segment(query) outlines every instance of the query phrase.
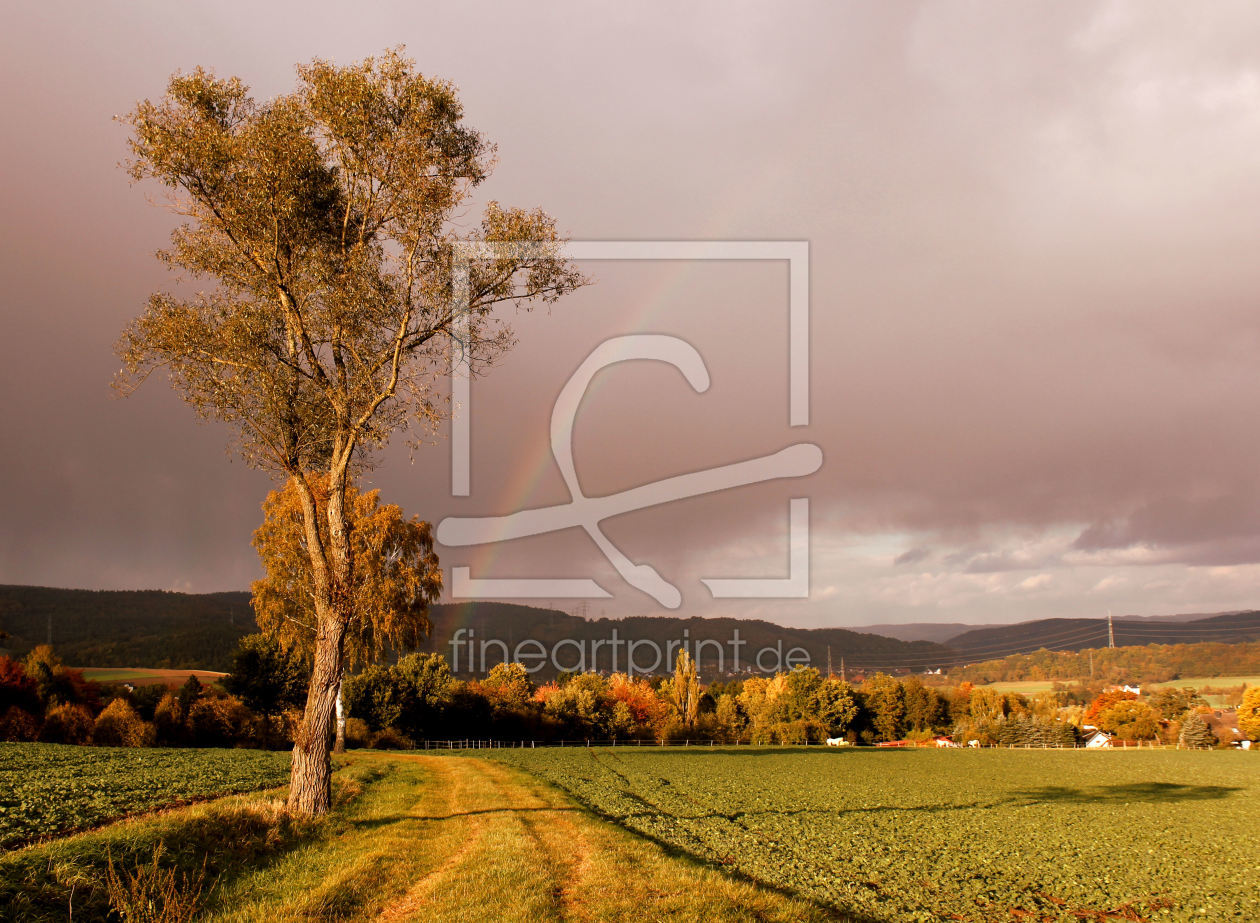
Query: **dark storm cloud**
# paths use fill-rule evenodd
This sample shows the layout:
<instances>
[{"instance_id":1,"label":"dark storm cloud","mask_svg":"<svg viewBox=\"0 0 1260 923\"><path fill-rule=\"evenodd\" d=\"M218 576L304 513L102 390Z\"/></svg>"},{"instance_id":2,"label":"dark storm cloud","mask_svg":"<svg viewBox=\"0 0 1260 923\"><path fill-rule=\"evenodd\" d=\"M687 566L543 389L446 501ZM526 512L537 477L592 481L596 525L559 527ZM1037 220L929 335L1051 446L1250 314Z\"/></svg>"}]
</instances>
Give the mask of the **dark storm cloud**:
<instances>
[{"instance_id":1,"label":"dark storm cloud","mask_svg":"<svg viewBox=\"0 0 1260 923\"><path fill-rule=\"evenodd\" d=\"M85 586L244 587L256 568L248 541L268 479L224 458L225 430L204 426L158 381L128 402L110 398L111 344L149 292L172 284L151 256L174 222L118 171L126 134L110 117L161 91L170 72L203 64L243 77L264 98L292 86L292 65L319 55L345 63L404 41L422 69L458 84L470 121L499 144L500 165L484 193L512 204L545 206L574 238L805 239L811 243L812 425L804 431L786 426L784 267L591 264L597 284L547 311L516 318L520 346L474 389L473 496L451 498L446 445L392 446L370 477L391 498L426 517L496 514L568 499L546 446L550 405L567 376L602 338L635 330L676 334L698 346L714 384L697 396L670 369L643 364L603 372L574 429L583 489L597 495L812 440L827 460L809 480L754 487L620 517L605 526L629 554L688 584L688 606L754 615L753 606L709 602L694 579L717 572L784 573L787 500L810 495L814 600L754 612L797 622L941 618L1068 614L1113 600L1127 611L1252 605L1258 548L1260 405L1259 225L1260 13L1246 3L1190 7L1175 3L659 5L379 6L348 19L340 8L225 5L110 9L48 3L15 13L0 42L6 106L0 266L3 331L0 479L13 487L0 514L0 580ZM652 608L618 579L580 531L442 555L486 575L597 574L614 593L608 614Z\"/></svg>"}]
</instances>

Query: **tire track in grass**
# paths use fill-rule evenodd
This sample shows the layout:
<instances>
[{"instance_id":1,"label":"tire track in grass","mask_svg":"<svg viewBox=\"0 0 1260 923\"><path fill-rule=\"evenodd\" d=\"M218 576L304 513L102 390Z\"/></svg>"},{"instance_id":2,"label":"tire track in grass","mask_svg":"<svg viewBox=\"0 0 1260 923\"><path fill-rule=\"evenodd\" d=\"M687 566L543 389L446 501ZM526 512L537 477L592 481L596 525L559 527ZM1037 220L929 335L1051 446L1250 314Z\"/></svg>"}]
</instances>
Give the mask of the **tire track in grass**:
<instances>
[{"instance_id":1,"label":"tire track in grass","mask_svg":"<svg viewBox=\"0 0 1260 923\"><path fill-rule=\"evenodd\" d=\"M378 923L396 923L414 918L430 903L437 887L458 869L483 839L485 822L483 815L469 813L464 801L469 793L467 774L454 771L449 761L441 758L409 757L404 758L423 763L436 774L435 785L445 792L444 816L417 815L418 819L440 823L453 821L461 831L460 844L441 864L421 875L401 897L387 905L377 918Z\"/></svg>"},{"instance_id":2,"label":"tire track in grass","mask_svg":"<svg viewBox=\"0 0 1260 923\"><path fill-rule=\"evenodd\" d=\"M574 810L572 794L532 774L497 764L495 773L523 792L531 801L517 815L531 830L531 838L553 860L553 911L557 919L574 921L668 919L697 921L722 920L741 921L838 919L837 915L824 908L764 888L749 881L733 879L721 871L669 854L661 845L596 816L588 810Z\"/></svg>"},{"instance_id":3,"label":"tire track in grass","mask_svg":"<svg viewBox=\"0 0 1260 923\"><path fill-rule=\"evenodd\" d=\"M553 908L561 920L587 920L592 918L585 910L580 894L581 888L590 868L590 842L577 825L565 814L574 810L555 790L543 786L535 779L510 771L498 764L486 764L487 769L500 785L512 785L532 803L523 805L519 817L527 833L538 849L541 860L552 880L551 891Z\"/></svg>"}]
</instances>

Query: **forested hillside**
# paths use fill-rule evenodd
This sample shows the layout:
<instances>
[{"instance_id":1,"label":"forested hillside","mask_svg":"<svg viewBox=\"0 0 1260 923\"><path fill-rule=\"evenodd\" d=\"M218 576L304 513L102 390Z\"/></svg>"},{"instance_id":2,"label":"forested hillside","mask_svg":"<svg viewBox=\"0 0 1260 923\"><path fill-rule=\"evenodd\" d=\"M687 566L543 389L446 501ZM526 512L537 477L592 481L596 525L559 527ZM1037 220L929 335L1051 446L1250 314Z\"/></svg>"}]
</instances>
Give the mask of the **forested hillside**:
<instances>
[{"instance_id":1,"label":"forested hillside","mask_svg":"<svg viewBox=\"0 0 1260 923\"><path fill-rule=\"evenodd\" d=\"M975 663L950 673L951 681L969 681L975 683L1057 680L1071 682L1093 679L1109 682L1145 683L1166 681L1189 677L1260 674L1260 642L1225 643L1205 642L1196 644L1152 645L1093 649L1081 651L1057 651L1043 650Z\"/></svg>"},{"instance_id":2,"label":"forested hillside","mask_svg":"<svg viewBox=\"0 0 1260 923\"><path fill-rule=\"evenodd\" d=\"M839 673L842 663L849 672L875 669L919 671L947 666L954 661L950 651L942 645L924 641L911 642L838 628L806 629L786 627L760 620L705 618L634 617L622 619L588 619L555 610L492 602L474 602L434 607L432 637L426 649L453 657L450 642L460 628L466 629L462 639L472 638L477 653L483 640L501 640L511 653L521 641L536 640L549 651L556 643L572 639L590 653L592 643L612 638L650 642L664 650L669 641L715 641L723 650L723 662L719 664L717 647L705 644L698 653L701 672L713 676L720 666L726 671L734 669L733 654L739 653L739 668L747 667L759 651L803 649L808 655L810 665L826 670L829 654L833 669ZM613 670L613 649L607 644L595 650L594 660L585 664L588 669ZM773 673L775 655L767 653L762 663ZM577 647L569 644L564 656L576 659ZM624 669L625 647L621 647L618 668ZM466 672L466 659L458 665L460 672ZM662 673L672 668L672 664L661 664ZM547 678L551 671L542 671L538 678ZM500 651L496 644L487 647Z\"/></svg>"},{"instance_id":3,"label":"forested hillside","mask_svg":"<svg viewBox=\"0 0 1260 923\"><path fill-rule=\"evenodd\" d=\"M947 639L944 643L957 652L964 661L988 660L1012 654L1045 649L1056 651L1076 651L1109 646L1109 627L1107 618L1056 618L972 629ZM1170 621L1114 619L1111 626L1116 647L1158 644L1189 644L1214 641L1231 642L1260 640L1260 611L1245 611L1190 618L1185 621Z\"/></svg>"},{"instance_id":4,"label":"forested hillside","mask_svg":"<svg viewBox=\"0 0 1260 923\"><path fill-rule=\"evenodd\" d=\"M1108 652L1106 619L1057 619L972 629L942 644L838 628L798 629L759 620L650 617L589 619L553 609L493 602L436 605L431 611L432 633L423 649L445 654L459 673L484 672L506 652L509 660L522 641L534 641L548 652L563 641L559 660L590 669L613 670L610 640L646 642L663 651L671 641L712 641L721 646L722 663L715 644L701 646L700 670L709 677L733 670L736 652L741 670L753 664L758 651L770 650L762 664L771 672L784 666L772 651L805 650L810 665L839 673L842 666L851 674L871 671L920 672L971 663L960 676L978 681L1089 677L1089 656L1070 652L1095 649L1094 670L1151 678L1253 671L1247 652L1260 646L1228 642L1260 641L1260 612L1227 613L1178 622L1114 620L1116 650ZM257 630L248 592L193 594L159 591L95 591L0 585L0 629L9 635L0 648L20 656L50 637L63 663L85 667L155 667L228 671L237 639ZM457 637L462 643L457 665L451 643ZM619 648L617 668L624 669L625 644ZM536 678L548 679L556 672L548 665ZM661 673L673 665L661 662Z\"/></svg>"},{"instance_id":5,"label":"forested hillside","mask_svg":"<svg viewBox=\"0 0 1260 923\"><path fill-rule=\"evenodd\" d=\"M224 671L230 669L232 653L240 636L257 631L247 592L192 594L152 590L122 591L95 591L7 585L0 585L0 629L9 635L0 645L18 656L51 639L62 661L73 666L112 667L136 666Z\"/></svg>"},{"instance_id":6,"label":"forested hillside","mask_svg":"<svg viewBox=\"0 0 1260 923\"><path fill-rule=\"evenodd\" d=\"M63 663L83 667L133 666L229 670L230 656L240 636L257 631L247 592L196 595L161 591L91 591L0 585L0 628L11 636L2 645L19 656L50 637ZM450 642L461 627L479 655L482 641L488 642L486 669L525 639L536 641L549 651L560 641L575 641L589 653L593 642L611 639L646 641L664 650L669 641L711 639L723 646L725 671L733 669L736 652L742 668L763 649L805 649L813 665L825 668L829 651L837 672L843 663L849 669L919 670L947 666L953 661L945 647L927 642L908 642L840 629L793 629L758 620L650 618L588 620L556 610L492 602L436 605L431 612L433 629L425 649L443 653L453 660ZM612 669L612 647L603 646L586 668ZM714 646L701 650L701 669L713 673L719 666ZM762 664L771 672L784 665L769 653ZM458 672L470 673L466 646ZM562 660L578 657L577 647L569 647ZM537 677L547 679L556 672L547 667ZM673 667L662 658L661 673ZM619 650L624 670L625 647Z\"/></svg>"}]
</instances>

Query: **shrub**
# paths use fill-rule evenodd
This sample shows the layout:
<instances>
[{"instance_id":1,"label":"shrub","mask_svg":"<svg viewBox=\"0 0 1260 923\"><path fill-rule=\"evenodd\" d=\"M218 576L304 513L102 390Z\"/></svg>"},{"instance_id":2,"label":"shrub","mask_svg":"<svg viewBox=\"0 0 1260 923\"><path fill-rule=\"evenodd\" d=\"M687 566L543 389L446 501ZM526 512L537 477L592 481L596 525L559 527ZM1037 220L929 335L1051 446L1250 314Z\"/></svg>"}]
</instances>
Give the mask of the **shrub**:
<instances>
[{"instance_id":1,"label":"shrub","mask_svg":"<svg viewBox=\"0 0 1260 923\"><path fill-rule=\"evenodd\" d=\"M125 747L151 746L155 742L156 731L153 725L144 721L132 706L122 698L116 698L97 716L92 740L98 745Z\"/></svg>"},{"instance_id":2,"label":"shrub","mask_svg":"<svg viewBox=\"0 0 1260 923\"><path fill-rule=\"evenodd\" d=\"M662 744L679 743L687 739L690 735L689 730L678 716L669 716L662 725L659 738Z\"/></svg>"},{"instance_id":3,"label":"shrub","mask_svg":"<svg viewBox=\"0 0 1260 923\"><path fill-rule=\"evenodd\" d=\"M371 731L366 721L355 717L351 717L346 719L345 730L345 743L347 748L360 748L368 746L371 736Z\"/></svg>"},{"instance_id":4,"label":"shrub","mask_svg":"<svg viewBox=\"0 0 1260 923\"><path fill-rule=\"evenodd\" d=\"M22 662L7 657L0 657L0 709L6 710L10 707L18 707L28 713L36 712L41 708L35 680L27 674Z\"/></svg>"},{"instance_id":5,"label":"shrub","mask_svg":"<svg viewBox=\"0 0 1260 923\"><path fill-rule=\"evenodd\" d=\"M17 706L10 706L0 718L0 740L11 742L34 741L39 736L39 723L35 717L25 710Z\"/></svg>"},{"instance_id":6,"label":"shrub","mask_svg":"<svg viewBox=\"0 0 1260 923\"><path fill-rule=\"evenodd\" d=\"M158 741L167 745L183 744L187 737L187 730L185 724L185 714L175 694L168 691L161 698L154 710L154 721Z\"/></svg>"},{"instance_id":7,"label":"shrub","mask_svg":"<svg viewBox=\"0 0 1260 923\"><path fill-rule=\"evenodd\" d=\"M375 749L388 750L414 749L414 742L393 727L387 727L375 734L371 740L371 747Z\"/></svg>"},{"instance_id":8,"label":"shrub","mask_svg":"<svg viewBox=\"0 0 1260 923\"><path fill-rule=\"evenodd\" d=\"M189 710L187 723L194 742L197 746L229 746L252 736L252 714L236 696L215 696L203 695L196 700Z\"/></svg>"},{"instance_id":9,"label":"shrub","mask_svg":"<svg viewBox=\"0 0 1260 923\"><path fill-rule=\"evenodd\" d=\"M64 703L55 705L48 710L39 736L42 741L48 742L74 744L85 744L91 741L94 725L92 717L87 708L81 705Z\"/></svg>"}]
</instances>

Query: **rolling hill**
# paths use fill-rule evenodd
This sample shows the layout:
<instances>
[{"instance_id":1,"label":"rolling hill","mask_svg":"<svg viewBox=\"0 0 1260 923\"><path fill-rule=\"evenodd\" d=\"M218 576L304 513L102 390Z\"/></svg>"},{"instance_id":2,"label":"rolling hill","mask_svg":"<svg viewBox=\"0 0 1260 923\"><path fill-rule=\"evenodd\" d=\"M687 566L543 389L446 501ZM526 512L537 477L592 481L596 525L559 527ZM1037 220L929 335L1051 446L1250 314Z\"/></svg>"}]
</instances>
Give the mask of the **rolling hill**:
<instances>
[{"instance_id":1,"label":"rolling hill","mask_svg":"<svg viewBox=\"0 0 1260 923\"><path fill-rule=\"evenodd\" d=\"M636 665L651 668L655 649L663 650L659 671L669 670L669 642L701 640L701 670L710 677L734 671L736 652L743 669L764 650L762 666L771 671L783 664L778 655L800 647L812 665L826 670L829 655L836 673L844 666L850 675L877 670L900 672L952 667L1041 649L1073 651L1107 646L1107 619L1048 619L993 626L911 624L846 628L795 629L756 619L649 617L587 619L556 610L493 601L437 605L431 612L433 631L425 648L456 659L451 643L461 628L458 672L469 675L469 653L487 667L528 640L532 652L557 650L559 665L625 670L626 642L637 644ZM228 670L237 639L257 630L247 592L192 594L161 591L96 591L0 585L0 629L10 636L0 646L19 657L50 636L63 662L76 666ZM1260 610L1168 618L1117 617L1114 621L1116 646L1260 640ZM553 669L539 671L539 679L553 675Z\"/></svg>"},{"instance_id":2,"label":"rolling hill","mask_svg":"<svg viewBox=\"0 0 1260 923\"><path fill-rule=\"evenodd\" d=\"M737 652L741 668L762 649L787 653L798 647L806 650L811 664L826 668L829 647L836 672L843 664L850 670L946 667L952 659L945 647L927 642L909 642L841 629L792 629L766 622L729 619L632 618L588 620L555 610L492 602L437 605L431 612L433 630L426 648L454 659L450 641L462 627L479 655L484 641L487 667L528 638L550 653L554 645L564 642L557 659L563 666L576 663L580 647L590 667L613 669L611 638L643 644L637 649L636 664L651 666L654 650L643 642L665 648L670 641L715 641L703 647L700 660L707 673L733 669ZM63 663L83 667L145 667L230 670L232 652L240 636L257 630L247 592L189 594L159 591L93 591L0 585L0 629L10 634L1 644L18 657L50 637ZM771 672L781 663L774 653L766 653L762 662ZM467 647L462 647L460 672L468 673ZM620 646L617 667L625 670L625 645ZM659 670L673 668L662 655ZM548 669L539 672L540 679L555 674ZM717 662L718 645L722 645L722 663Z\"/></svg>"},{"instance_id":3,"label":"rolling hill","mask_svg":"<svg viewBox=\"0 0 1260 923\"><path fill-rule=\"evenodd\" d=\"M152 667L186 669L227 670L238 638L257 630L247 592L192 594L151 590L125 591L96 591L8 585L0 585L0 628L10 636L0 644L18 656L50 639L63 662L75 666L108 667Z\"/></svg>"},{"instance_id":4,"label":"rolling hill","mask_svg":"<svg viewBox=\"0 0 1260 923\"><path fill-rule=\"evenodd\" d=\"M945 645L956 652L964 662L996 659L1010 654L1025 653L1041 649L1071 651L1108 647L1108 623L1106 618L1081 619L1055 618L1005 625L974 628L945 640ZM1155 644L1187 644L1203 642L1230 642L1260 640L1260 611L1241 611L1189 618L1185 621L1119 618L1113 620L1115 646L1122 647Z\"/></svg>"},{"instance_id":5,"label":"rolling hill","mask_svg":"<svg viewBox=\"0 0 1260 923\"><path fill-rule=\"evenodd\" d=\"M760 620L710 618L633 617L621 619L587 619L554 610L494 602L473 602L435 607L432 613L433 630L428 648L455 660L450 642L460 628L466 629L461 641L471 636L474 654L479 653L484 640L491 655L514 650L524 640L536 641L547 650L563 642L557 659L563 667L577 660L579 645L587 657L586 667L606 670L625 669L625 647L620 648L619 660L614 664L611 644L603 643L592 652L592 644L616 639L649 643L664 651L671 641L707 642L697 652L701 670L708 676L732 672L737 652L741 669L764 650L762 664L773 673L777 650L786 654L796 648L806 651L810 665L826 670L829 656L836 674L844 667L850 672L876 670L918 670L948 666L955 658L951 651L938 644L925 641L908 642L880 635L839 628L806 629L790 628ZM651 648L642 647L643 656L635 660L640 666L652 660ZM467 646L461 649L460 673L465 671ZM672 669L672 663L661 665L661 671Z\"/></svg>"}]
</instances>

